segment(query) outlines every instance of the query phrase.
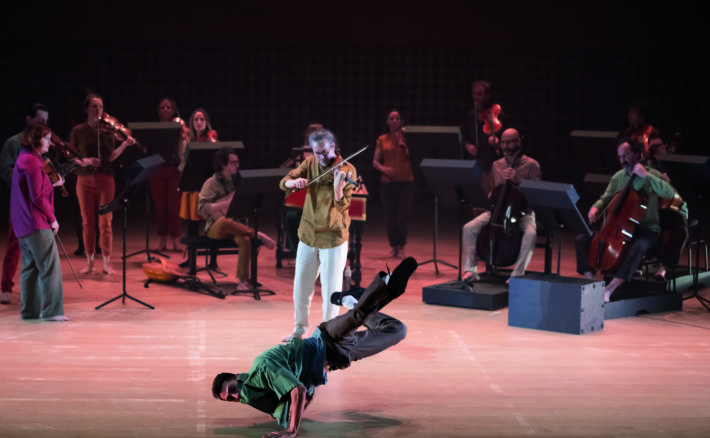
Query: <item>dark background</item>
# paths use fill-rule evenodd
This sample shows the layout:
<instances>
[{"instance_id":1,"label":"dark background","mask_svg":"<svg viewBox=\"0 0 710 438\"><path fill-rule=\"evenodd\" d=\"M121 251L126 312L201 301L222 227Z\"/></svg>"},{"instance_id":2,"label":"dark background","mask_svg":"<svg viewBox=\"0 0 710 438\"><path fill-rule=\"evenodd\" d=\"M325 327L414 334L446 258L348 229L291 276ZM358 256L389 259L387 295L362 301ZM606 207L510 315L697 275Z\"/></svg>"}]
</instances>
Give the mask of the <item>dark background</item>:
<instances>
[{"instance_id":1,"label":"dark background","mask_svg":"<svg viewBox=\"0 0 710 438\"><path fill-rule=\"evenodd\" d=\"M105 111L125 123L156 120L156 106L163 96L173 96L184 119L198 106L206 109L221 140L243 140L247 149L241 153L242 168L276 167L288 157L290 148L302 145L306 125L319 121L336 134L345 154L370 143L373 148L355 162L376 199L377 178L370 165L376 137L384 132L387 110L398 107L408 125L459 125L472 107L470 81L484 78L493 84L494 101L502 105L510 122L531 140L527 153L540 161L544 179L577 183L584 173L578 154L570 147L569 134L573 129L619 131L626 127L627 104L636 98L648 102L653 108L651 123L666 133L682 132L681 153L706 154L707 80L710 72L703 17L699 6L651 6L646 2L497 2L481 5L470 2L258 2L191 2L108 2L36 3L22 7L13 20L6 16L0 43L0 136L8 137L24 128L24 110L36 101L50 107L49 125L64 138L74 124L85 120L81 104L87 88L103 95Z\"/></svg>"}]
</instances>

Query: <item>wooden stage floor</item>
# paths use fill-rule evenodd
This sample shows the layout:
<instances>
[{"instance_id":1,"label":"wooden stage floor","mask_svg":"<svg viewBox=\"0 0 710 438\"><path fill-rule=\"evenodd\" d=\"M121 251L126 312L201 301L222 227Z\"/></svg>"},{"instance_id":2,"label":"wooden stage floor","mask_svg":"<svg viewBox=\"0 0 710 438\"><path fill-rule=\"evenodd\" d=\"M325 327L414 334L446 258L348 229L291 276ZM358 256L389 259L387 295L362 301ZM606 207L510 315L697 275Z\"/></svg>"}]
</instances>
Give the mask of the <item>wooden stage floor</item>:
<instances>
[{"instance_id":1,"label":"wooden stage floor","mask_svg":"<svg viewBox=\"0 0 710 438\"><path fill-rule=\"evenodd\" d=\"M695 299L684 302L684 311L610 320L602 331L580 336L508 327L507 310L487 311L428 305L422 302L422 287L456 278L455 270L443 266L438 276L430 263L417 270L406 294L386 309L408 325L408 338L390 350L329 375L329 384L319 389L315 401L306 413L299 437L467 437L471 436L704 437L710 435L710 315ZM12 305L0 307L0 437L257 437L278 427L268 416L246 406L224 403L211 398L211 378L220 371L247 371L254 357L274 344L292 328L292 265L276 270L273 252L262 251L259 260L261 282L278 294L260 301L231 295L224 300L161 284L144 288L140 256L128 260L127 289L130 294L155 306L153 311L131 301L117 301L98 311L93 308L121 292L121 276L83 275L84 288L80 290L63 259L65 310L71 321L62 323L20 321L17 292ZM381 219L373 209L364 233L363 262L366 281L387 264L393 268L397 262L386 257L387 247ZM412 226L408 253L422 260L432 258L431 227L425 218ZM443 218L438 257L455 263L458 249L456 225ZM563 249L562 275L573 275L574 252L569 237ZM143 230L138 224L129 235L129 252L143 247ZM219 263L231 273L225 289L234 284L235 257L220 257ZM314 298L311 327L321 318L321 298ZM66 226L61 232L68 250L75 249L76 242ZM542 271L542 252L538 249L530 269ZM121 251L119 221L115 220L115 252ZM72 258L77 268L82 267L82 258ZM121 269L117 253L113 268Z\"/></svg>"}]
</instances>

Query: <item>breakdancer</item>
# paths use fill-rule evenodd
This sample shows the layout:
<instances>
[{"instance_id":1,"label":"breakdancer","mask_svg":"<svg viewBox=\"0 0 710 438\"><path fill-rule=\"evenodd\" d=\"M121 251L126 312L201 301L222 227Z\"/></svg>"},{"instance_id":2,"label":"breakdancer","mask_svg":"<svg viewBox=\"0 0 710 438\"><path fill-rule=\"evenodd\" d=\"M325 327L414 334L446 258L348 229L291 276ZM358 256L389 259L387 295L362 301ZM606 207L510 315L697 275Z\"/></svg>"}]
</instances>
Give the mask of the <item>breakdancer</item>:
<instances>
[{"instance_id":1,"label":"breakdancer","mask_svg":"<svg viewBox=\"0 0 710 438\"><path fill-rule=\"evenodd\" d=\"M287 345L279 345L264 352L255 359L248 373L221 373L215 377L212 388L213 396L220 400L246 404L271 415L286 429L265 435L269 437L296 437L304 411L313 399L316 387L327 383L327 372L348 368L352 362L378 353L400 342L406 335L406 326L398 320L379 312L383 307L404 293L409 279L418 266L414 258L410 257L403 260L390 274L380 271L367 289L354 290L333 294L331 299L334 304L353 307L347 312L319 325L311 337L303 339L293 338ZM366 330L357 330L364 325Z\"/></svg>"}]
</instances>

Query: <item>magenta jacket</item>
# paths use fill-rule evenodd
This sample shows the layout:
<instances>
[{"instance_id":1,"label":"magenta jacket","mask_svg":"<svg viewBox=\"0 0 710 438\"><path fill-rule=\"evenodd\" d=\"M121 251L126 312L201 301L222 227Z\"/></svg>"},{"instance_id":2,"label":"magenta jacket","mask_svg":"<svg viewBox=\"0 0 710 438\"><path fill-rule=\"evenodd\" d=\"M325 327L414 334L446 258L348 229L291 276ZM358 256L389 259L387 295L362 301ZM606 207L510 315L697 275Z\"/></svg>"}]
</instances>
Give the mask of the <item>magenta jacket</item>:
<instances>
[{"instance_id":1,"label":"magenta jacket","mask_svg":"<svg viewBox=\"0 0 710 438\"><path fill-rule=\"evenodd\" d=\"M13 170L11 196L11 217L14 230L18 238L25 237L41 229L51 229L50 224L55 221L53 200L54 194L53 186L43 169L43 162L40 155L23 149L20 153Z\"/></svg>"}]
</instances>

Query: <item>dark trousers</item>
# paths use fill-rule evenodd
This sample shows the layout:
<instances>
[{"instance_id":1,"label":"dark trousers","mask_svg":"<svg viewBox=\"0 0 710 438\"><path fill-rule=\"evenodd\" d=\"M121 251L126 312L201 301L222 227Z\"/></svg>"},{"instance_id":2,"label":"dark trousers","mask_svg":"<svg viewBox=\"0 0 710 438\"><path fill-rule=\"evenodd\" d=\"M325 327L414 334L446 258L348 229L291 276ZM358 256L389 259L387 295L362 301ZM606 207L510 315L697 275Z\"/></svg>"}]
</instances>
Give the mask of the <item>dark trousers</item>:
<instances>
[{"instance_id":1,"label":"dark trousers","mask_svg":"<svg viewBox=\"0 0 710 438\"><path fill-rule=\"evenodd\" d=\"M352 361L359 360L376 354L396 344L405 338L407 330L405 325L400 321L378 311L392 300L387 291L387 287L378 274L353 309L326 322L320 324L319 328L326 345L326 361L329 365L331 370L343 369L349 367ZM367 330L357 331L361 326L365 326Z\"/></svg>"},{"instance_id":2,"label":"dark trousers","mask_svg":"<svg viewBox=\"0 0 710 438\"><path fill-rule=\"evenodd\" d=\"M672 269L678 267L680 255L688 239L689 235L687 220L682 214L668 209L659 209L659 218L663 233L663 241L659 253L659 259L664 266ZM666 234L668 235L666 242Z\"/></svg>"},{"instance_id":3,"label":"dark trousers","mask_svg":"<svg viewBox=\"0 0 710 438\"><path fill-rule=\"evenodd\" d=\"M660 238L660 234L650 230L640 229L635 231L630 246L626 252L619 268L614 275L615 278L620 278L627 281L631 280L646 252L657 244ZM589 271L594 272L597 271L591 267L589 261L589 253L591 244L593 237L582 235L577 235L575 242L577 265L577 273L582 274Z\"/></svg>"},{"instance_id":4,"label":"dark trousers","mask_svg":"<svg viewBox=\"0 0 710 438\"><path fill-rule=\"evenodd\" d=\"M390 247L396 247L405 246L407 241L407 220L410 214L414 197L414 183L411 181L403 182L382 182L380 185L380 193L383 204L385 216L387 234Z\"/></svg>"}]
</instances>

